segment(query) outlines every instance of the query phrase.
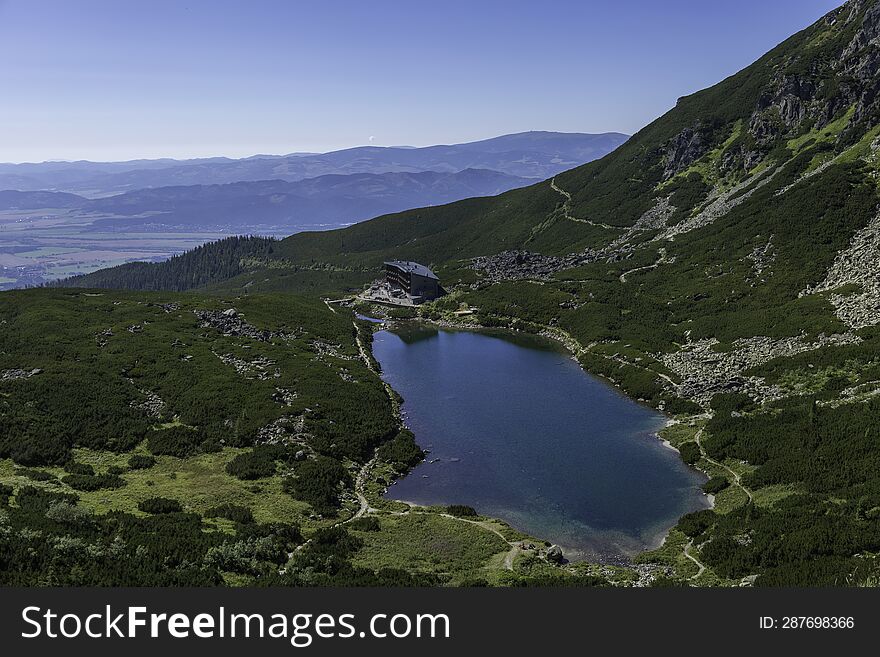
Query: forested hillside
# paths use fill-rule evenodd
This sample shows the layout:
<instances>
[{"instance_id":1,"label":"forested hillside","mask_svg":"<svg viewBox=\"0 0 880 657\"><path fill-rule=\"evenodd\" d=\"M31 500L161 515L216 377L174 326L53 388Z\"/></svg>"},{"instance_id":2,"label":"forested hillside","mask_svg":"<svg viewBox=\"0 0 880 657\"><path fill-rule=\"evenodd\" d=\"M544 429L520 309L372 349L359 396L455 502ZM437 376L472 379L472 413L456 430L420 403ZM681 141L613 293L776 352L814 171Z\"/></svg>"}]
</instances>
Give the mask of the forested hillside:
<instances>
[{"instance_id":1,"label":"forested hillside","mask_svg":"<svg viewBox=\"0 0 880 657\"><path fill-rule=\"evenodd\" d=\"M275 239L249 236L234 236L221 240L205 244L179 256L174 256L160 263L150 263L136 262L73 277L51 283L53 287L65 286L103 288L122 288L132 290L158 290L179 291L192 289L227 280L247 271L246 263L250 260L268 257L273 251Z\"/></svg>"}]
</instances>

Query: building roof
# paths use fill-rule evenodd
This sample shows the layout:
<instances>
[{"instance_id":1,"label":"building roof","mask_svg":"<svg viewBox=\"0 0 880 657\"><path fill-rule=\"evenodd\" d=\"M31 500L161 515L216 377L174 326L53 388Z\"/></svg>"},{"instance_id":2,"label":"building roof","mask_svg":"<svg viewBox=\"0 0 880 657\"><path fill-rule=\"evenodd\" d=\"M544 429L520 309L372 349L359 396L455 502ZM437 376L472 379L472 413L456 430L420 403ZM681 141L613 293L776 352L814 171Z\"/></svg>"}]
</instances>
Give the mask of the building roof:
<instances>
[{"instance_id":1,"label":"building roof","mask_svg":"<svg viewBox=\"0 0 880 657\"><path fill-rule=\"evenodd\" d=\"M437 280L439 279L429 268L419 263L408 261L387 261L383 264L387 266L392 266L405 272Z\"/></svg>"}]
</instances>

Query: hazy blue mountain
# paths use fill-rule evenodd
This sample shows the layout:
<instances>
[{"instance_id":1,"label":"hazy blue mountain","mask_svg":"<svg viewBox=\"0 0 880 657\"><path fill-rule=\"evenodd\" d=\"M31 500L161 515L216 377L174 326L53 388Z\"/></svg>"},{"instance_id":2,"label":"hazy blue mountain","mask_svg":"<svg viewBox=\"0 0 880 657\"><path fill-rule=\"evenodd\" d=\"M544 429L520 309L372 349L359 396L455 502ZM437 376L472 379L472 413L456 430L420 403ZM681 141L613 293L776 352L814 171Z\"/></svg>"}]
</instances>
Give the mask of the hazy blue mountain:
<instances>
[{"instance_id":1,"label":"hazy blue mountain","mask_svg":"<svg viewBox=\"0 0 880 657\"><path fill-rule=\"evenodd\" d=\"M168 228L241 230L246 231L264 227L297 229L357 222L378 215L419 206L441 204L470 197L489 196L529 184L531 180L486 170L468 169L452 173L437 172L330 175L294 182L278 180L248 181L219 185L174 186L139 190L109 197L90 200L72 193L0 191L0 210L24 210L46 208L70 208L72 213L90 217L93 230L130 230L145 226L162 226Z\"/></svg>"},{"instance_id":2,"label":"hazy blue mountain","mask_svg":"<svg viewBox=\"0 0 880 657\"><path fill-rule=\"evenodd\" d=\"M31 191L0 190L0 210L33 210L47 208L76 208L87 204L89 200L77 195L63 192Z\"/></svg>"},{"instance_id":3,"label":"hazy blue mountain","mask_svg":"<svg viewBox=\"0 0 880 657\"><path fill-rule=\"evenodd\" d=\"M84 162L51 162L35 164L0 165L0 189L39 190L45 189L67 191L96 196L143 188L179 185L204 185L272 179L295 181L331 174L410 172L430 171L450 173L471 169L487 169L523 178L545 179L560 172L602 157L624 142L628 136L618 133L591 134L543 132L513 134L470 143L424 147L359 147L321 154L295 153L282 156L262 155L242 159L212 158L193 160L140 160L106 163Z\"/></svg>"}]
</instances>

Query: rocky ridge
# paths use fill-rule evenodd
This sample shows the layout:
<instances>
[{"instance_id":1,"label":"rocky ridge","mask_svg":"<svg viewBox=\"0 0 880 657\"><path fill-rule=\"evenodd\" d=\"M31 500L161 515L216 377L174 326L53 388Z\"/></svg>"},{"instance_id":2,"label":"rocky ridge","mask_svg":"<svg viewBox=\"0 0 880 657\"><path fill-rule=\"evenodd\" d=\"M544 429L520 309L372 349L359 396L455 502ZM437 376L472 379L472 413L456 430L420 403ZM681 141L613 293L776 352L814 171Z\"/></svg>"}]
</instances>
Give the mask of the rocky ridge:
<instances>
[{"instance_id":1,"label":"rocky ridge","mask_svg":"<svg viewBox=\"0 0 880 657\"><path fill-rule=\"evenodd\" d=\"M42 369L38 368L26 369L19 369L8 369L0 371L0 380L7 380L26 379L42 373Z\"/></svg>"},{"instance_id":2,"label":"rocky ridge","mask_svg":"<svg viewBox=\"0 0 880 657\"><path fill-rule=\"evenodd\" d=\"M244 337L258 341L267 342L276 337L287 339L294 337L286 333L257 328L246 321L233 307L222 311L210 310L197 310L193 311L200 321L199 327L216 329L226 337Z\"/></svg>"},{"instance_id":3,"label":"rocky ridge","mask_svg":"<svg viewBox=\"0 0 880 657\"><path fill-rule=\"evenodd\" d=\"M775 358L787 357L824 347L849 345L861 342L861 338L851 333L829 335L819 335L815 341L810 341L803 335L797 337L776 339L760 336L736 340L728 350L720 351L715 348L720 342L714 338L686 343L679 351L667 354L656 354L657 358L680 378L681 382L674 386L676 394L707 407L713 395L719 393L745 393L760 403L781 398L786 395L780 388L766 384L761 377L745 376L744 372L750 368L764 364Z\"/></svg>"}]
</instances>

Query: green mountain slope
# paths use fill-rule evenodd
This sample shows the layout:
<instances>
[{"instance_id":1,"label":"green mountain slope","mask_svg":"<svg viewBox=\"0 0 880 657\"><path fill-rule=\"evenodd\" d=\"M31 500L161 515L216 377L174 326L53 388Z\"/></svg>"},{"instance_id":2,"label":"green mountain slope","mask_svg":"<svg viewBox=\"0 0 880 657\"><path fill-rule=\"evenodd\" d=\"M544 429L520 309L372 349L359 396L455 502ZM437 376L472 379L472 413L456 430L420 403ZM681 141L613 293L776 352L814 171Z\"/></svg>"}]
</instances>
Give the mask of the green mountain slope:
<instances>
[{"instance_id":1,"label":"green mountain slope","mask_svg":"<svg viewBox=\"0 0 880 657\"><path fill-rule=\"evenodd\" d=\"M473 324L539 332L564 341L586 368L675 416L666 436L688 461L710 474L715 509L684 517L661 550L644 558L668 565L677 579L695 584L836 585L873 581L880 544L880 199L878 188L880 132L880 2L852 0L716 86L687 97L608 156L535 185L498 196L385 216L337 232L297 234L274 245L270 253L244 255L233 278L213 280L205 290L224 294L287 291L334 296L376 277L384 258L416 259L432 266L452 294L421 309L425 318L452 321L461 303L478 309ZM161 270L161 265L144 270L140 285Z\"/></svg>"}]
</instances>

